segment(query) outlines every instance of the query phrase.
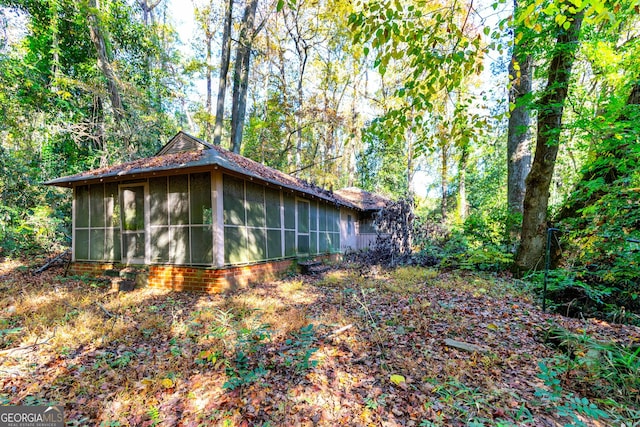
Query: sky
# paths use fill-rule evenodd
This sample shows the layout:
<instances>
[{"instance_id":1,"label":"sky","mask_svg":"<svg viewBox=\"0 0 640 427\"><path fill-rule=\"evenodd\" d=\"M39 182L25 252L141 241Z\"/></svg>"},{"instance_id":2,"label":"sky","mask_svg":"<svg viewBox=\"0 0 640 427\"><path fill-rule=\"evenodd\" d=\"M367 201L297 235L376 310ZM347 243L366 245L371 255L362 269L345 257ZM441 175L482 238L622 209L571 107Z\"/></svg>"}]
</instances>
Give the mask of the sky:
<instances>
[{"instance_id":1,"label":"sky","mask_svg":"<svg viewBox=\"0 0 640 427\"><path fill-rule=\"evenodd\" d=\"M194 16L194 5L192 0L168 0L168 10L172 20L175 24L175 26L178 31L185 53L189 53L192 51L190 39L193 37L195 23Z\"/></svg>"}]
</instances>

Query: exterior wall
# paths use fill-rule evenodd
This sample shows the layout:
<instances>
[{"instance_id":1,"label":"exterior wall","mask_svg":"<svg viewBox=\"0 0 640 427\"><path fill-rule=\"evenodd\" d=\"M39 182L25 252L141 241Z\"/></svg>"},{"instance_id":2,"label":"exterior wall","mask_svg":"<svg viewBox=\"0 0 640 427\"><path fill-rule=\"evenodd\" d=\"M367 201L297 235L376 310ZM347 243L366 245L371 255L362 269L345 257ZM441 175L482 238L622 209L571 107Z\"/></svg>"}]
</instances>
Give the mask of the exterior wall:
<instances>
[{"instance_id":1,"label":"exterior wall","mask_svg":"<svg viewBox=\"0 0 640 427\"><path fill-rule=\"evenodd\" d=\"M81 275L98 276L102 274L107 270L123 268L127 266L117 263L108 263L88 262L78 261L71 264L69 268L69 273L73 275Z\"/></svg>"},{"instance_id":2,"label":"exterior wall","mask_svg":"<svg viewBox=\"0 0 640 427\"><path fill-rule=\"evenodd\" d=\"M202 170L177 174L130 180L78 185L74 186L73 207L72 253L74 261L86 261L108 263L128 262L132 264L151 263L211 266L217 266L219 245L216 230L219 175L215 171ZM145 199L142 204L131 210L135 216L127 216L127 210L123 205L123 189L139 188ZM130 235L137 235L144 247L139 255L133 256L127 251ZM143 228L137 226L132 233L126 225L127 220L132 223L143 220ZM180 180L182 188L173 188Z\"/></svg>"},{"instance_id":3,"label":"exterior wall","mask_svg":"<svg viewBox=\"0 0 640 427\"><path fill-rule=\"evenodd\" d=\"M153 265L149 267L149 276L148 283L150 287L176 291L192 291L212 293L220 293L246 286L250 283L276 278L291 268L294 260L284 260L238 267L234 267L219 269L203 269L194 267Z\"/></svg>"},{"instance_id":4,"label":"exterior wall","mask_svg":"<svg viewBox=\"0 0 640 427\"><path fill-rule=\"evenodd\" d=\"M73 262L110 264L194 266L201 268L220 268L341 252L358 249L357 230L358 212L318 200L297 195L290 191L223 174L220 170L199 169L178 174L143 177L133 180L78 185L74 187L73 232ZM128 201L126 194L132 194L133 207L123 207ZM350 215L351 227L347 224Z\"/></svg>"},{"instance_id":5,"label":"exterior wall","mask_svg":"<svg viewBox=\"0 0 640 427\"><path fill-rule=\"evenodd\" d=\"M356 247L359 249L363 249L372 248L375 244L377 238L377 234L367 233L362 233L357 235L357 243Z\"/></svg>"},{"instance_id":6,"label":"exterior wall","mask_svg":"<svg viewBox=\"0 0 640 427\"><path fill-rule=\"evenodd\" d=\"M190 291L212 293L222 293L243 287L249 284L273 279L281 276L295 266L296 260L289 259L236 267L218 268L202 268L187 266L155 265L148 266L148 276L147 283L149 287L175 291ZM107 270L123 268L123 264L83 262L74 262L69 269L72 274L97 276L101 275ZM336 261L342 257L338 254L320 256L321 259Z\"/></svg>"},{"instance_id":7,"label":"exterior wall","mask_svg":"<svg viewBox=\"0 0 640 427\"><path fill-rule=\"evenodd\" d=\"M358 236L358 224L357 220L358 216L357 212L351 209L341 208L340 211L340 248L341 252L345 252L357 250L363 248L359 245Z\"/></svg>"}]
</instances>

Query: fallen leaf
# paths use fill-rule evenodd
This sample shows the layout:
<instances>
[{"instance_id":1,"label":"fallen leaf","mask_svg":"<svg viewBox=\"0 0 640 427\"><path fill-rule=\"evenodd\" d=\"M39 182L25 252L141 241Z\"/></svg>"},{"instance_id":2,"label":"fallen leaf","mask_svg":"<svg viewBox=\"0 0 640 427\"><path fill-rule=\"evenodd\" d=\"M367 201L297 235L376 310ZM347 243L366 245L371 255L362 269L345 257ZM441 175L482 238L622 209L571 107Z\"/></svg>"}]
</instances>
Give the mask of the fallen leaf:
<instances>
[{"instance_id":1,"label":"fallen leaf","mask_svg":"<svg viewBox=\"0 0 640 427\"><path fill-rule=\"evenodd\" d=\"M393 384L398 385L405 382L406 381L404 376L396 374L390 376L390 380Z\"/></svg>"}]
</instances>

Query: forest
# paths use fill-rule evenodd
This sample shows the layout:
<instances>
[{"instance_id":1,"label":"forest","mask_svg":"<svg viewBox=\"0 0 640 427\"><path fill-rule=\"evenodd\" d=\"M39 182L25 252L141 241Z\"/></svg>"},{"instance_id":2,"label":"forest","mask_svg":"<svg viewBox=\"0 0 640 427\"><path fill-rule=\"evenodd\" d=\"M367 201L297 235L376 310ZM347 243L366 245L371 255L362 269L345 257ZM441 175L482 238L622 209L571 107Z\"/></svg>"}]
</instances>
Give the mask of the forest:
<instances>
[{"instance_id":1,"label":"forest","mask_svg":"<svg viewBox=\"0 0 640 427\"><path fill-rule=\"evenodd\" d=\"M354 0L0 0L0 364L0 402L4 405L70 403L65 409L72 425L626 425L640 425L640 5L640 0ZM71 192L41 184L55 178L153 155L180 130L329 190L355 186L396 200L396 209L410 209L402 236L411 254L389 261L370 253L335 266L322 278L291 277L229 297L161 294L145 289L123 296L109 294L106 283L87 277L65 277L61 266L35 276L32 271L71 245ZM472 350L441 344L439 335L472 343ZM189 25L176 21L177 8L188 10Z\"/></svg>"}]
</instances>

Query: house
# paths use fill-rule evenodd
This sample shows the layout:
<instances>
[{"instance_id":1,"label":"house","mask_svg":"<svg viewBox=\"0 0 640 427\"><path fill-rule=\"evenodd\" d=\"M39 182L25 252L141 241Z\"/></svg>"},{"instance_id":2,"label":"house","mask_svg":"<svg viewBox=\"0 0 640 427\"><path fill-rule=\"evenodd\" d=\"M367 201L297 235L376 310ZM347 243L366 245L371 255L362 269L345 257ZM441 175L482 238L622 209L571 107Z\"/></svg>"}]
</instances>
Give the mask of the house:
<instances>
[{"instance_id":1,"label":"house","mask_svg":"<svg viewBox=\"0 0 640 427\"><path fill-rule=\"evenodd\" d=\"M127 265L148 266L148 283L152 286L178 290L187 289L213 292L284 271L297 259L333 255L366 248L374 241L373 215L385 205L388 199L354 188L331 192L179 131L155 156L52 180L44 184L73 188L72 270L77 273L97 274L104 270Z\"/></svg>"}]
</instances>

